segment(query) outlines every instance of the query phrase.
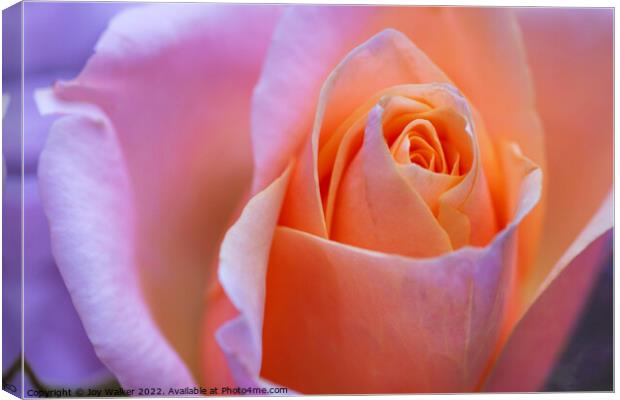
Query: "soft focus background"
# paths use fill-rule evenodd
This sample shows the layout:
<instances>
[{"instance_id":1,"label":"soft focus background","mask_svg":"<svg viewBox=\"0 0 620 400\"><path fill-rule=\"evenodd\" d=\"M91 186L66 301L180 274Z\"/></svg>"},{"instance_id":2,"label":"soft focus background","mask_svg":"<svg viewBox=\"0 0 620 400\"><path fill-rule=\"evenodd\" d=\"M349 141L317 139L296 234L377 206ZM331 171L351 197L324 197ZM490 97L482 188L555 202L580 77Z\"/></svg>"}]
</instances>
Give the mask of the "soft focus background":
<instances>
[{"instance_id":1,"label":"soft focus background","mask_svg":"<svg viewBox=\"0 0 620 400\"><path fill-rule=\"evenodd\" d=\"M25 272L25 357L34 377L33 386L73 388L116 384L113 377L98 360L79 320L51 255L47 222L39 201L36 173L38 156L44 144L53 117L42 117L37 113L32 94L35 89L52 85L55 80L75 77L91 54L98 37L102 33L111 17L124 8L134 6L130 3L24 3L24 73L24 148ZM12 99L3 127L3 145L7 168L6 188L4 196L3 217L5 222L3 240L3 323L5 330L3 337L3 382L18 355L19 337L11 334L19 320L19 169L20 163L19 122L19 41L10 40L5 34L3 76L4 92L8 92ZM543 390L554 391L613 390L613 261L610 257L597 282L573 336ZM5 31L11 23L16 28L17 13L14 9L3 12Z\"/></svg>"}]
</instances>

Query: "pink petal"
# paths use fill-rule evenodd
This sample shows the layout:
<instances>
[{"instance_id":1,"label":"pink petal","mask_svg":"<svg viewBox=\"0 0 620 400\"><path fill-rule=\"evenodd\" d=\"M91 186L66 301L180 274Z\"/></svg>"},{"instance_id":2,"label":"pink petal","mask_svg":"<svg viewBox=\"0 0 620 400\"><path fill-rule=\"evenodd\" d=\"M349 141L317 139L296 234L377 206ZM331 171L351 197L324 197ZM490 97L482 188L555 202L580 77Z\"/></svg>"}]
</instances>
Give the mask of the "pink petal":
<instances>
[{"instance_id":1,"label":"pink petal","mask_svg":"<svg viewBox=\"0 0 620 400\"><path fill-rule=\"evenodd\" d=\"M218 342L229 360L229 366L236 381L241 382L247 379L258 379L262 355L262 334L266 271L273 234L282 202L290 175L290 168L268 187L249 201L239 219L226 235L221 248L220 255L219 278L222 286L231 302L240 311L240 316L221 327L217 333ZM213 361L206 360L207 365ZM212 314L206 318L213 318Z\"/></svg>"},{"instance_id":2,"label":"pink petal","mask_svg":"<svg viewBox=\"0 0 620 400\"><path fill-rule=\"evenodd\" d=\"M24 178L24 332L24 343L25 357L34 372L45 385L74 387L97 385L113 379L110 373L99 361L85 332L65 285L55 264L50 246L49 228L40 199L38 183L35 175L31 175ZM18 211L21 205L20 201L11 208L15 216L21 215ZM17 245L4 253L16 252L21 257L21 248ZM15 280L13 284L19 288L19 281ZM14 299L19 301L21 296ZM64 360L59 364L58 359ZM14 180L21 179L15 176Z\"/></svg>"},{"instance_id":3,"label":"pink petal","mask_svg":"<svg viewBox=\"0 0 620 400\"><path fill-rule=\"evenodd\" d=\"M256 169L253 186L254 193L265 187L283 171L290 159L303 143L310 133L320 90L326 77L349 51L369 37L363 34L364 30L363 22L373 14L373 7L290 7L283 15L274 33L273 41L266 58L261 78L256 87L252 104L252 139Z\"/></svg>"},{"instance_id":4,"label":"pink petal","mask_svg":"<svg viewBox=\"0 0 620 400\"><path fill-rule=\"evenodd\" d=\"M485 387L486 391L537 391L541 389L554 363L567 341L594 281L610 252L611 229L613 225L613 195L610 191L604 203L585 229L553 268L533 301L511 335Z\"/></svg>"},{"instance_id":5,"label":"pink petal","mask_svg":"<svg viewBox=\"0 0 620 400\"><path fill-rule=\"evenodd\" d=\"M187 4L138 7L119 14L99 41L95 54L75 81L58 83L54 90L55 101L87 103L101 109L109 119L126 163L127 178L133 194L131 206L135 215L135 252L132 265L143 288L148 309L166 338L187 365L196 379L200 378L200 352L196 350L200 342L205 293L215 281L214 265L220 241L250 183L252 164L249 130L249 109L251 93L259 72L273 26L280 12L278 7ZM90 235L83 235L84 242L90 242Z\"/></svg>"},{"instance_id":6,"label":"pink petal","mask_svg":"<svg viewBox=\"0 0 620 400\"><path fill-rule=\"evenodd\" d=\"M135 261L134 235L135 231L132 192L124 161L117 143L115 133L107 120L78 116L64 117L54 124L45 148L40 156L39 175L42 201L50 223L52 250L64 280L90 339L99 358L118 378L125 389L153 385L159 387L193 384L193 380L187 368L167 342L152 319L140 288Z\"/></svg>"}]
</instances>

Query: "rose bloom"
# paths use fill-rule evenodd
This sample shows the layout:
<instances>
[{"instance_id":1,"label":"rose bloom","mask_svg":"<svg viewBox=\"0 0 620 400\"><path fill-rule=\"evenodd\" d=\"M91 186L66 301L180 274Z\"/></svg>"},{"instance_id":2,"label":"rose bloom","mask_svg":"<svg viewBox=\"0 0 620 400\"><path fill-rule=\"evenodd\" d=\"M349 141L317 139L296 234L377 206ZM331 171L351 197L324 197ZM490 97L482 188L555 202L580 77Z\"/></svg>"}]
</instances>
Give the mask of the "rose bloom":
<instances>
[{"instance_id":1,"label":"rose bloom","mask_svg":"<svg viewBox=\"0 0 620 400\"><path fill-rule=\"evenodd\" d=\"M40 193L50 225L52 251L96 353L125 388L176 388L194 385L260 387L283 386L300 393L365 393L495 391L533 391L541 389L573 326L598 270L610 253L612 164L611 11L389 7L158 6L131 9L115 18L96 46L96 52L76 79L36 93L41 111L69 114L55 122L39 162Z\"/></svg>"}]
</instances>

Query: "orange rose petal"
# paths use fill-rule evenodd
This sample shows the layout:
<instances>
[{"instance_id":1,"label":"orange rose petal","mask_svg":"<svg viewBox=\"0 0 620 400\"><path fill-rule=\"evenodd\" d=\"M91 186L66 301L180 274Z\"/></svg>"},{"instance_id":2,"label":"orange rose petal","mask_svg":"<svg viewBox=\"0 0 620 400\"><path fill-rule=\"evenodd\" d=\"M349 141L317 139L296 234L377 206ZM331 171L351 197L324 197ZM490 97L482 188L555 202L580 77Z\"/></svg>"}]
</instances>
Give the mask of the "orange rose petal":
<instances>
[{"instance_id":1,"label":"orange rose petal","mask_svg":"<svg viewBox=\"0 0 620 400\"><path fill-rule=\"evenodd\" d=\"M407 135L401 135L401 137L392 145L391 150L392 154L394 158L398 163L407 165L411 164L410 143L408 139Z\"/></svg>"},{"instance_id":2,"label":"orange rose petal","mask_svg":"<svg viewBox=\"0 0 620 400\"><path fill-rule=\"evenodd\" d=\"M320 194L318 177L315 168L315 156L312 145L309 145L304 148L302 153L292 169L291 179L287 189L286 195L280 215L279 224L285 226L290 226L323 237L327 237L328 233Z\"/></svg>"},{"instance_id":3,"label":"orange rose petal","mask_svg":"<svg viewBox=\"0 0 620 400\"><path fill-rule=\"evenodd\" d=\"M415 119L406 127L401 136L402 138L399 142L405 141L409 144L407 147L408 151L412 151L411 149L415 143L419 145L419 148L429 149L432 152L431 159L434 160L436 159L438 171L436 171L436 167L428 168L432 171L438 172L445 173L447 169L447 164L443 147L438 136L435 128L428 120L422 119ZM393 148L397 145L395 141Z\"/></svg>"},{"instance_id":4,"label":"orange rose petal","mask_svg":"<svg viewBox=\"0 0 620 400\"><path fill-rule=\"evenodd\" d=\"M396 85L406 85L420 83L447 83L448 79L442 71L412 42L400 32L391 29L387 29L375 35L369 40L349 53L328 78L323 87L319 109L324 110L321 122L321 141L330 136L346 118L365 102L379 92Z\"/></svg>"},{"instance_id":5,"label":"orange rose petal","mask_svg":"<svg viewBox=\"0 0 620 400\"><path fill-rule=\"evenodd\" d=\"M401 125L405 124L413 113L429 110L429 106L418 100L402 96L409 94L414 95L417 90L409 90L410 93L399 93L402 95L396 95L387 89L374 97L352 115L358 118L355 122L341 125L342 130L350 125L349 129L343 134L338 131L333 135L329 137L329 142L319 151L319 169L323 165L332 167L331 174L323 177L322 186L323 201L325 205L325 214L328 231L330 233L333 216L335 201L342 177L346 169L362 146L363 136L368 112L378 102L384 103L384 123L392 128L402 129ZM329 159L332 153L331 147L337 148L333 158ZM383 135L389 135L388 131Z\"/></svg>"},{"instance_id":6,"label":"orange rose petal","mask_svg":"<svg viewBox=\"0 0 620 400\"><path fill-rule=\"evenodd\" d=\"M541 176L539 170L531 172L523 181L518 211L510 225L486 248L464 248L439 258L414 259L366 250L327 240L285 227L278 227L274 235L268 270L263 335L263 359L261 375L265 378L304 393L376 393L469 391L475 388L499 335L507 291L515 265L515 229L539 199Z\"/></svg>"},{"instance_id":7,"label":"orange rose petal","mask_svg":"<svg viewBox=\"0 0 620 400\"><path fill-rule=\"evenodd\" d=\"M460 154L457 154L454 161L451 172L449 173L453 176L458 176L461 167L460 164Z\"/></svg>"},{"instance_id":8,"label":"orange rose petal","mask_svg":"<svg viewBox=\"0 0 620 400\"><path fill-rule=\"evenodd\" d=\"M529 73L527 60L521 37L518 23L513 12L509 9L474 7L451 7L435 8L412 7L404 9L387 9L381 17L384 22L403 32L439 66L480 112L491 136L504 138L518 143L524 153L538 165L544 165L543 133L535 112L533 84Z\"/></svg>"},{"instance_id":9,"label":"orange rose petal","mask_svg":"<svg viewBox=\"0 0 620 400\"><path fill-rule=\"evenodd\" d=\"M333 132L326 132L320 137L318 166L319 176L321 180L333 169L337 154L340 148L340 143L345 140L346 135L351 131L359 130L363 131L364 118L374 105L380 102L382 97L390 96L389 103L384 105L387 114L392 115L393 123L399 127L410 120L412 114L430 111L432 108L421 99L414 99L406 97L404 93L393 93L393 88L387 88L372 96L361 106L356 110ZM359 129L354 128L356 124L361 124Z\"/></svg>"},{"instance_id":10,"label":"orange rose petal","mask_svg":"<svg viewBox=\"0 0 620 400\"><path fill-rule=\"evenodd\" d=\"M379 13L381 22L403 32L435 62L464 94L479 113L476 119L484 122L489 138L509 140L519 144L524 154L542 168L545 181L548 183L543 128L537 114L533 83L529 72L528 61L520 31L518 22L512 10L507 9L476 7L446 7L440 8L410 7L405 10L392 8ZM586 53L596 46L583 47L567 52L560 50L556 43L559 36L565 38L582 30L577 29L569 30L564 29L559 33L551 33L544 47L540 44L540 35L532 34L530 40L540 53L534 61L540 60L543 66L554 65L548 71L549 76L543 79L548 89L549 106L556 104L557 97L562 97L562 103L571 103L575 110L573 115L582 114L572 96L557 96L558 90L585 76L595 76L587 67L590 57L574 58L574 54ZM521 226L519 245L521 275L524 279L536 273L534 263L538 250L546 195L544 191L539 205ZM503 184L496 173L498 169L486 137L480 136L480 146L486 149L483 153L483 161L494 199L500 196L495 190ZM572 68L578 59L583 67L569 80L554 76L556 72ZM551 30L556 24L550 22L548 15L540 19L539 29ZM581 41L576 40L562 40L563 47L570 48ZM591 98L580 104L593 106L596 100ZM547 143L554 148L565 139ZM542 245L541 257L547 254L547 245ZM566 112L557 116L565 120ZM550 48L558 49L552 56ZM559 234L548 234L551 238ZM610 78L612 73L604 73Z\"/></svg>"},{"instance_id":11,"label":"orange rose petal","mask_svg":"<svg viewBox=\"0 0 620 400\"><path fill-rule=\"evenodd\" d=\"M613 184L613 40L614 18L613 9L518 9L518 16L535 85L537 108L543 123L547 148L547 167L545 179L548 190L548 207L545 213L544 231L540 237L541 249L535 268L536 273L528 284L528 294L533 294L557 261L594 214Z\"/></svg>"},{"instance_id":12,"label":"orange rose petal","mask_svg":"<svg viewBox=\"0 0 620 400\"><path fill-rule=\"evenodd\" d=\"M268 273L262 374L267 378L307 394L352 393L392 393L466 390L472 384L471 377L481 369L483 354L473 352L481 339L493 337L494 330L477 314L483 310L494 317L499 311L488 304L483 304L473 300L475 279L471 274L475 267L467 256L459 264L453 256L451 262L428 264L423 262L371 252L333 242L323 241L304 233L286 228L277 228ZM478 336L466 349L472 321L486 325L485 338ZM488 275L491 286L500 287L502 278L496 269ZM476 315L471 314L474 301L477 305ZM299 261L299 253L304 254L304 262Z\"/></svg>"},{"instance_id":13,"label":"orange rose petal","mask_svg":"<svg viewBox=\"0 0 620 400\"><path fill-rule=\"evenodd\" d=\"M331 133L336 131L341 123L367 100L386 88L397 84L406 83L446 81L445 77L435 65L401 33L391 30L387 30L378 34L362 45L352 51L334 70L323 85L315 115L315 121L311 137L301 152L300 158L294 170L283 207L281 224L322 236L326 235L325 219L322 208L318 170L318 149L321 138L328 138Z\"/></svg>"},{"instance_id":14,"label":"orange rose petal","mask_svg":"<svg viewBox=\"0 0 620 400\"><path fill-rule=\"evenodd\" d=\"M441 131L446 138L444 147L448 164L452 166L451 176L455 176L465 169L466 175L462 181L439 197L440 209L447 213L440 216L440 222L445 229L448 223L452 227L446 231L456 233L459 227L470 226L470 235L464 242L463 237L453 239L460 244L471 244L477 246L484 246L491 240L498 230L495 218L494 209L481 162L477 136L473 131L472 116L463 99L460 104L455 103L452 109L440 109L433 113L428 113L427 117L437 129ZM451 218L457 218L461 221L450 222ZM462 220L463 216L469 220L469 224ZM455 112L455 108L460 111L460 115ZM464 120L463 115L468 119Z\"/></svg>"},{"instance_id":15,"label":"orange rose petal","mask_svg":"<svg viewBox=\"0 0 620 400\"><path fill-rule=\"evenodd\" d=\"M425 195L424 199L435 215L438 211L437 200L427 197L441 187L447 189L454 188L440 197L445 213L440 219L440 223L451 225L450 232L460 236L454 239L461 245L469 244L469 234L463 236L462 232L471 232L470 223L462 219L475 215L478 220L474 222L477 229L473 244L484 245L490 240L496 231L495 217L485 179L479 166L479 152L471 146L477 146L475 135L465 132L465 119L457 114L469 116L470 112L463 98L459 96L455 89L445 84L433 84L431 85L402 85L383 91L383 96L378 100L385 108L384 125L388 127L384 134L388 142L393 142L392 147L397 146L408 132L408 127L425 126L433 132L420 132L432 142L439 140L435 128L439 128L442 136L440 147L442 157L444 148L448 150L447 159L457 167L452 172L459 175L461 170L468 170L465 181L461 178L453 180L435 173L437 180L431 185L419 185L414 181L409 182L412 190ZM332 173L326 204L327 227L330 232L340 180L345 170L359 150L362 140L361 126L364 121L361 117L344 136L337 134L329 139L342 138ZM412 142L420 144L410 160L416 162L425 168L429 168L435 149L419 136ZM401 99L416 99L409 106L422 102L433 105L434 109L414 108L412 113L406 113L408 103ZM461 168L461 153L464 157L465 162ZM405 178L417 176L414 174L404 174ZM452 223L450 218L460 218ZM429 179L422 183L428 183L433 180ZM362 231L356 235L365 235ZM459 231L461 227L466 231Z\"/></svg>"},{"instance_id":16,"label":"orange rose petal","mask_svg":"<svg viewBox=\"0 0 620 400\"><path fill-rule=\"evenodd\" d=\"M437 222L431 211L417 192L411 188L399 173L383 136L382 121L383 109L378 105L369 115L362 148L349 167L342 180L336 201L332 224L331 239L364 248L416 257L429 257L451 251L450 239Z\"/></svg>"},{"instance_id":17,"label":"orange rose petal","mask_svg":"<svg viewBox=\"0 0 620 400\"><path fill-rule=\"evenodd\" d=\"M525 177L539 169L534 163L523 155L520 148L516 143L501 141L498 144L498 159L501 163L501 172L504 183L500 199L503 206L501 211L508 221L512 220L518 211L519 203L519 198L522 194L522 182ZM511 284L506 288L509 298L500 334L500 338L495 345L494 355L490 359L485 372L481 377L481 383L486 378L489 371L494 364L499 353L505 344L508 337L522 313L524 304L521 295L521 285L523 281L522 270L517 268ZM524 230L520 229L516 234L520 238ZM518 245L520 239L516 239Z\"/></svg>"},{"instance_id":18,"label":"orange rose petal","mask_svg":"<svg viewBox=\"0 0 620 400\"><path fill-rule=\"evenodd\" d=\"M483 116L489 136L511 138L521 145L525 154L545 169L542 129L536 115L532 87L517 22L509 10L485 8L435 8L413 7L404 8L386 7L378 8L344 7L307 7L292 9L283 16L279 29L279 42L268 57L265 84L259 91L262 97L273 97L273 102L257 103L261 108L262 120L284 120L268 132L282 136L270 142L287 143L295 136L302 143L305 133L292 131L310 125L320 85L324 82L329 70L352 48L365 40L376 31L390 27L403 32L442 69L480 112L476 117L476 125L481 126ZM520 240L521 266L524 275L529 274L537 246L542 215L542 205L524 223ZM491 188L491 194L495 205L500 195L495 188L501 187L501 180L497 174L497 164L487 136L480 130L480 144L483 149L482 160ZM334 116L327 132L335 129L337 124L346 119L353 110L346 107L333 107ZM262 164L269 165L277 156L264 155L257 166L259 176ZM338 104L346 104L354 98L364 99L371 95L354 92L349 99L343 98ZM367 80L358 78L351 86L361 93ZM285 74L294 71L295 81L280 79L283 70ZM296 114L292 115L286 108L278 104L295 104ZM442 78L426 80L445 82L449 79L442 73ZM373 81L383 77L381 73L373 75ZM300 56L305 65L299 68ZM393 68L393 64L386 64L384 68ZM485 84L480 84L483 75Z\"/></svg>"},{"instance_id":19,"label":"orange rose petal","mask_svg":"<svg viewBox=\"0 0 620 400\"><path fill-rule=\"evenodd\" d=\"M607 199L585 229L555 266L547 279L543 284L533 303L528 309L512 333L484 388L489 391L537 391L541 389L557 357L564 346L582 308L595 278L611 252L610 240L613 223L613 194L609 193Z\"/></svg>"},{"instance_id":20,"label":"orange rose petal","mask_svg":"<svg viewBox=\"0 0 620 400\"><path fill-rule=\"evenodd\" d=\"M398 165L396 166L400 174L409 182L410 186L416 190L424 200L434 214L437 216L439 204L438 200L441 194L445 192L463 180L463 176L456 176L445 174L434 173L419 166L414 164L407 165Z\"/></svg>"},{"instance_id":21,"label":"orange rose petal","mask_svg":"<svg viewBox=\"0 0 620 400\"><path fill-rule=\"evenodd\" d=\"M471 224L470 219L466 214L444 202L440 204L437 218L439 223L447 233L449 235L452 246L457 249L469 244L471 237Z\"/></svg>"}]
</instances>

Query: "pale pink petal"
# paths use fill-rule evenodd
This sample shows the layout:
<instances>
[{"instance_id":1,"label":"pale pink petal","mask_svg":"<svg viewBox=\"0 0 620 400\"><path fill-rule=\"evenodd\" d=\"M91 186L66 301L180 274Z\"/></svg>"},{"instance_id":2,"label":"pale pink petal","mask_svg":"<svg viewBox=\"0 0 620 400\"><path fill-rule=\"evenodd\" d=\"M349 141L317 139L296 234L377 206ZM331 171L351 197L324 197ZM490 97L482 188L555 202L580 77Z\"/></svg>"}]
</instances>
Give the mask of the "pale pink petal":
<instances>
[{"instance_id":1,"label":"pale pink petal","mask_svg":"<svg viewBox=\"0 0 620 400\"><path fill-rule=\"evenodd\" d=\"M510 337L485 387L486 391L540 391L546 379L574 327L577 318L584 305L591 287L598 273L611 252L611 230L613 223L613 195L611 191L597 213L564 255L554 267L540 289L533 303L519 322Z\"/></svg>"},{"instance_id":2,"label":"pale pink petal","mask_svg":"<svg viewBox=\"0 0 620 400\"><path fill-rule=\"evenodd\" d=\"M190 385L194 382L186 366L166 340L151 317L140 288L135 251L135 217L133 205L133 193L115 133L108 120L102 114L98 119L81 116L64 117L54 124L45 148L40 156L39 177L42 201L50 224L52 251L64 280L90 339L99 358L119 379L124 388Z\"/></svg>"},{"instance_id":3,"label":"pale pink petal","mask_svg":"<svg viewBox=\"0 0 620 400\"><path fill-rule=\"evenodd\" d=\"M256 87L252 104L252 138L256 170L253 185L254 192L264 188L284 170L294 152L299 150L312 128L319 93L326 78L347 53L370 37L365 31L364 23L374 12L372 7L315 7L301 6L287 9L277 26L265 62L262 75ZM334 9L344 11L334 13Z\"/></svg>"},{"instance_id":4,"label":"pale pink petal","mask_svg":"<svg viewBox=\"0 0 620 400\"><path fill-rule=\"evenodd\" d=\"M219 279L223 288L231 302L241 314L238 318L221 327L217 334L218 341L227 358L234 378L238 381L247 375L253 379L258 379L262 356L262 331L266 273L272 238L290 175L290 167L283 175L249 201L239 219L227 233L220 251ZM206 365L213 361L205 360Z\"/></svg>"},{"instance_id":5,"label":"pale pink petal","mask_svg":"<svg viewBox=\"0 0 620 400\"><path fill-rule=\"evenodd\" d=\"M132 264L143 287L148 308L162 332L198 380L201 357L196 349L201 340L202 318L205 311L205 292L215 281L215 261L220 242L250 184L252 163L249 129L251 92L259 73L272 29L281 10L274 6L191 4L177 5L162 4L131 9L116 16L97 45L95 53L79 76L71 82L59 82L54 89L55 100L86 103L97 106L109 117L126 163L128 179L134 195L132 206L135 214L135 258ZM89 235L83 235L84 242L89 242Z\"/></svg>"},{"instance_id":6,"label":"pale pink petal","mask_svg":"<svg viewBox=\"0 0 620 400\"><path fill-rule=\"evenodd\" d=\"M52 256L48 224L40 199L39 186L35 175L26 175L23 182L24 252L24 295L23 299L24 335L24 350L25 358L34 372L46 385L78 387L98 385L114 378L101 363L95 353ZM21 223L21 199L7 196L4 203L9 207L10 218L3 220L11 226ZM12 249L5 249L4 255L20 272L21 248L17 242ZM13 175L8 182L13 185L21 181L21 177ZM13 288L20 289L19 276L12 283ZM17 302L18 310L21 296L17 295L11 300ZM17 260L11 260L11 255L17 256ZM59 358L64 361L59 365ZM13 186L8 192L17 188Z\"/></svg>"}]
</instances>

